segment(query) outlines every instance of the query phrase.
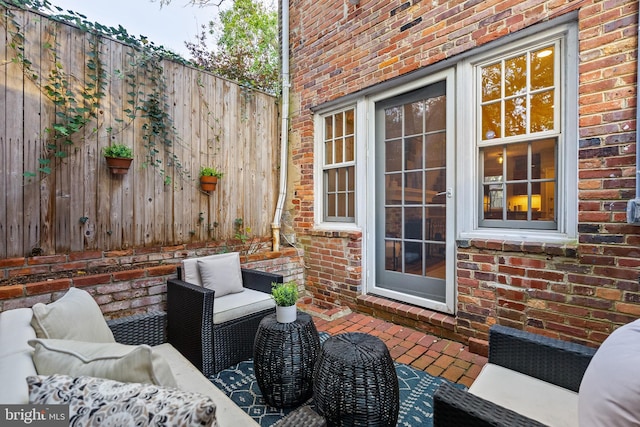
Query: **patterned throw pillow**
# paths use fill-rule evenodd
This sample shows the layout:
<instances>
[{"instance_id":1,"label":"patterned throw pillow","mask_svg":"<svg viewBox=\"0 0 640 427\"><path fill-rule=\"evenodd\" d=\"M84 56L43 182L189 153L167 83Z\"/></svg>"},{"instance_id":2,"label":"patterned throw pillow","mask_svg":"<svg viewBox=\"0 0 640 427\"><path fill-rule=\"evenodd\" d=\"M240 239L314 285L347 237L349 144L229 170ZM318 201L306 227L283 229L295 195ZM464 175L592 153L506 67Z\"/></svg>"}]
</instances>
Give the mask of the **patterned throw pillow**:
<instances>
[{"instance_id":1,"label":"patterned throw pillow","mask_svg":"<svg viewBox=\"0 0 640 427\"><path fill-rule=\"evenodd\" d=\"M90 426L101 425L124 426L210 426L217 427L215 403L209 397L196 393L182 391L178 389L138 383L125 383L104 379L89 377L72 377L58 374L49 376L30 376L26 378L29 388L29 404L69 404L70 426Z\"/></svg>"}]
</instances>

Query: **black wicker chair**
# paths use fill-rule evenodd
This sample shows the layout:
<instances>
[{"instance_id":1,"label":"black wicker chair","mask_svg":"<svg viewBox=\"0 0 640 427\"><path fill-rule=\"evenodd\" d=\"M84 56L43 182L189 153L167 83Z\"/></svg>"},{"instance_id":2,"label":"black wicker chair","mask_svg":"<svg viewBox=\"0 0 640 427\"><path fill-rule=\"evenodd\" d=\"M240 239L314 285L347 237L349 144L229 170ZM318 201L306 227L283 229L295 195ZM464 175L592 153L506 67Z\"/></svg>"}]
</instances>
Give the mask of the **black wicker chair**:
<instances>
[{"instance_id":1,"label":"black wicker chair","mask_svg":"<svg viewBox=\"0 0 640 427\"><path fill-rule=\"evenodd\" d=\"M578 392L583 375L596 350L592 348L498 325L494 325L490 330L489 341L489 362L539 379L573 391ZM491 426L544 426L541 423L455 387L447 383L443 383L434 394L434 426L478 427Z\"/></svg>"},{"instance_id":2,"label":"black wicker chair","mask_svg":"<svg viewBox=\"0 0 640 427\"><path fill-rule=\"evenodd\" d=\"M258 326L263 317L275 312L275 308L268 309L220 324L213 324L214 302L214 291L206 288L188 283L182 280L182 269L178 267L178 279L168 279L167 288L168 334L171 344L207 377L241 361L249 359L253 356L253 345ZM271 294L271 282L282 283L284 276L250 269L242 269L243 287Z\"/></svg>"},{"instance_id":3,"label":"black wicker chair","mask_svg":"<svg viewBox=\"0 0 640 427\"><path fill-rule=\"evenodd\" d=\"M164 312L153 312L149 313L139 314L126 317L106 321L114 336L116 342L129 345L139 345L146 344L150 346L156 346L168 342L167 337L167 314Z\"/></svg>"}]
</instances>

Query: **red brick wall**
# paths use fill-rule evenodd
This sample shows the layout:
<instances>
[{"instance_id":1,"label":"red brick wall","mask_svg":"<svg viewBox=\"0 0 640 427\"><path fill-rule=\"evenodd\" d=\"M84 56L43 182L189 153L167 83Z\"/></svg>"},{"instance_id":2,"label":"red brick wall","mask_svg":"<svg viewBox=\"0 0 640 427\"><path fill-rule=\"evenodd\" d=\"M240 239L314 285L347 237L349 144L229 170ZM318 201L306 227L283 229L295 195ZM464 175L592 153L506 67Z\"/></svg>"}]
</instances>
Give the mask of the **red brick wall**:
<instances>
[{"instance_id":1,"label":"red brick wall","mask_svg":"<svg viewBox=\"0 0 640 427\"><path fill-rule=\"evenodd\" d=\"M298 238L305 244L309 288L321 303L355 306L354 296L362 292L361 275L350 272L350 260L360 259L356 249L350 247L350 238L342 236L331 237L313 231L313 152L314 140L312 107L451 57L543 21L577 10L579 30L579 137L579 240L569 247L522 245L518 242L460 242L457 257L458 312L454 322L457 334L485 340L488 327L495 322L593 344L599 343L615 326L640 317L638 278L640 274L640 227L625 224L626 201L635 196L636 71L638 2L629 0L595 1L420 1L361 0L356 7L345 0L291 0L292 115L291 119L292 191L288 206ZM334 262L328 273L324 264L310 262L331 245L333 257L343 249L344 265Z\"/></svg>"},{"instance_id":2,"label":"red brick wall","mask_svg":"<svg viewBox=\"0 0 640 427\"><path fill-rule=\"evenodd\" d=\"M184 258L208 255L235 248L226 246L198 244L167 247L141 248L122 251L95 252L78 252L62 255L22 258L0 259L0 312L21 307L30 307L39 302L48 303L57 299L73 286L85 289L93 295L107 318L115 318L137 313L159 310L164 310L166 298L166 280L176 275L176 268ZM280 252L263 251L241 256L242 267L283 274L287 280L303 281L302 255L297 249L285 248Z\"/></svg>"}]
</instances>

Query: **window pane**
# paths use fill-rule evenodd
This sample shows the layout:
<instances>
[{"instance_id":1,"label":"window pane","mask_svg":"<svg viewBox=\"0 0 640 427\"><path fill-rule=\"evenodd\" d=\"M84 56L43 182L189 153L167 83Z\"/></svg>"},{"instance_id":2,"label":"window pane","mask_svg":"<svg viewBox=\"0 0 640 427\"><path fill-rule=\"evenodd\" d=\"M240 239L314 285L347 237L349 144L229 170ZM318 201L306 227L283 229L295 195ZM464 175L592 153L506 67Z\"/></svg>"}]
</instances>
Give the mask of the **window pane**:
<instances>
[{"instance_id":1,"label":"window pane","mask_svg":"<svg viewBox=\"0 0 640 427\"><path fill-rule=\"evenodd\" d=\"M482 152L484 159L483 167L484 181L497 182L502 180L504 159L504 146L497 146L493 147L486 147Z\"/></svg>"},{"instance_id":2,"label":"window pane","mask_svg":"<svg viewBox=\"0 0 640 427\"><path fill-rule=\"evenodd\" d=\"M507 155L505 160L507 167L507 181L520 180L527 180L528 165L527 161L528 143L521 143L519 144L512 144L507 146Z\"/></svg>"},{"instance_id":3,"label":"window pane","mask_svg":"<svg viewBox=\"0 0 640 427\"><path fill-rule=\"evenodd\" d=\"M396 140L392 141L388 141L385 145L385 149L386 171L389 172L400 171L402 168L402 144L401 140Z\"/></svg>"},{"instance_id":4,"label":"window pane","mask_svg":"<svg viewBox=\"0 0 640 427\"><path fill-rule=\"evenodd\" d=\"M526 55L522 55L505 61L505 92L504 96L508 97L516 95L522 95L526 93L527 79L527 70Z\"/></svg>"},{"instance_id":5,"label":"window pane","mask_svg":"<svg viewBox=\"0 0 640 427\"><path fill-rule=\"evenodd\" d=\"M554 91L552 90L531 95L531 132L538 132L552 130L554 129Z\"/></svg>"},{"instance_id":6,"label":"window pane","mask_svg":"<svg viewBox=\"0 0 640 427\"><path fill-rule=\"evenodd\" d=\"M422 136L415 136L417 137L405 138L405 170L422 169L423 167L423 163Z\"/></svg>"},{"instance_id":7,"label":"window pane","mask_svg":"<svg viewBox=\"0 0 640 427\"><path fill-rule=\"evenodd\" d=\"M533 174L534 178L549 179L555 179L556 162L555 158L556 148L556 139L552 138L534 142L532 145L532 152L534 161L533 165L534 171L537 167L538 170Z\"/></svg>"},{"instance_id":8,"label":"window pane","mask_svg":"<svg viewBox=\"0 0 640 427\"><path fill-rule=\"evenodd\" d=\"M501 126L501 104L499 102L490 104L482 106L482 139L489 140L502 137Z\"/></svg>"},{"instance_id":9,"label":"window pane","mask_svg":"<svg viewBox=\"0 0 640 427\"><path fill-rule=\"evenodd\" d=\"M522 135L526 133L526 124L527 114L526 97L519 97L511 99L505 101L505 136Z\"/></svg>"},{"instance_id":10,"label":"window pane","mask_svg":"<svg viewBox=\"0 0 640 427\"><path fill-rule=\"evenodd\" d=\"M346 122L346 135L354 135L355 123L354 110L352 109L345 112Z\"/></svg>"},{"instance_id":11,"label":"window pane","mask_svg":"<svg viewBox=\"0 0 640 427\"><path fill-rule=\"evenodd\" d=\"M330 165L334 163L333 156L333 141L328 141L326 142L325 143L325 165Z\"/></svg>"},{"instance_id":12,"label":"window pane","mask_svg":"<svg viewBox=\"0 0 640 427\"><path fill-rule=\"evenodd\" d=\"M347 190L351 192L355 192L355 167L348 167L347 170L348 183Z\"/></svg>"},{"instance_id":13,"label":"window pane","mask_svg":"<svg viewBox=\"0 0 640 427\"><path fill-rule=\"evenodd\" d=\"M325 140L328 140L333 138L333 116L327 116L329 117L325 117Z\"/></svg>"},{"instance_id":14,"label":"window pane","mask_svg":"<svg viewBox=\"0 0 640 427\"><path fill-rule=\"evenodd\" d=\"M385 109L385 139L397 138L402 136L402 106Z\"/></svg>"},{"instance_id":15,"label":"window pane","mask_svg":"<svg viewBox=\"0 0 640 427\"><path fill-rule=\"evenodd\" d=\"M354 137L348 137L344 139L345 147L345 157L344 161L349 162L354 161L355 157Z\"/></svg>"},{"instance_id":16,"label":"window pane","mask_svg":"<svg viewBox=\"0 0 640 427\"><path fill-rule=\"evenodd\" d=\"M549 88L554 86L554 62L555 50L553 45L541 49L531 53L531 90L535 91L540 89Z\"/></svg>"},{"instance_id":17,"label":"window pane","mask_svg":"<svg viewBox=\"0 0 640 427\"><path fill-rule=\"evenodd\" d=\"M335 118L335 126L334 128L335 138L338 138L344 135L344 120L343 113L339 113L334 116Z\"/></svg>"},{"instance_id":18,"label":"window pane","mask_svg":"<svg viewBox=\"0 0 640 427\"><path fill-rule=\"evenodd\" d=\"M499 99L501 96L501 82L502 76L501 67L501 63L498 63L482 68L482 102L485 102Z\"/></svg>"},{"instance_id":19,"label":"window pane","mask_svg":"<svg viewBox=\"0 0 640 427\"><path fill-rule=\"evenodd\" d=\"M341 217L345 217L347 216L346 207L346 194L344 193L338 193L337 196L338 209L337 216Z\"/></svg>"},{"instance_id":20,"label":"window pane","mask_svg":"<svg viewBox=\"0 0 640 427\"><path fill-rule=\"evenodd\" d=\"M334 163L341 163L344 161L343 156L343 148L344 140L341 138L335 140L335 148L334 152L335 158Z\"/></svg>"}]
</instances>

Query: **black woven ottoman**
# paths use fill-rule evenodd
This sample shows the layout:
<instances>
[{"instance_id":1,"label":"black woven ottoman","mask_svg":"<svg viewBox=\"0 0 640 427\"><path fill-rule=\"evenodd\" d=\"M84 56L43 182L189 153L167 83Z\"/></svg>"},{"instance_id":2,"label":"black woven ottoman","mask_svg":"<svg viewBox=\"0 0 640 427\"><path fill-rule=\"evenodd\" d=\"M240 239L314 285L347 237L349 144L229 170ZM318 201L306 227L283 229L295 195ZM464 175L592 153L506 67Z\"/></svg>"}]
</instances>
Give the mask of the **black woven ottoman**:
<instances>
[{"instance_id":1,"label":"black woven ottoman","mask_svg":"<svg viewBox=\"0 0 640 427\"><path fill-rule=\"evenodd\" d=\"M397 376L393 362L386 346L379 338L363 333L344 333L330 338L323 344L314 369L314 400L317 413L325 418L328 426L396 426L399 408L399 392Z\"/></svg>"},{"instance_id":2,"label":"black woven ottoman","mask_svg":"<svg viewBox=\"0 0 640 427\"><path fill-rule=\"evenodd\" d=\"M295 406L304 402L310 398L312 393L313 369L320 348L319 335L310 315L298 311L296 321L291 323L277 323L275 313L263 318L259 325L255 339L254 350L254 370L258 385L268 405L279 408Z\"/></svg>"}]
</instances>

